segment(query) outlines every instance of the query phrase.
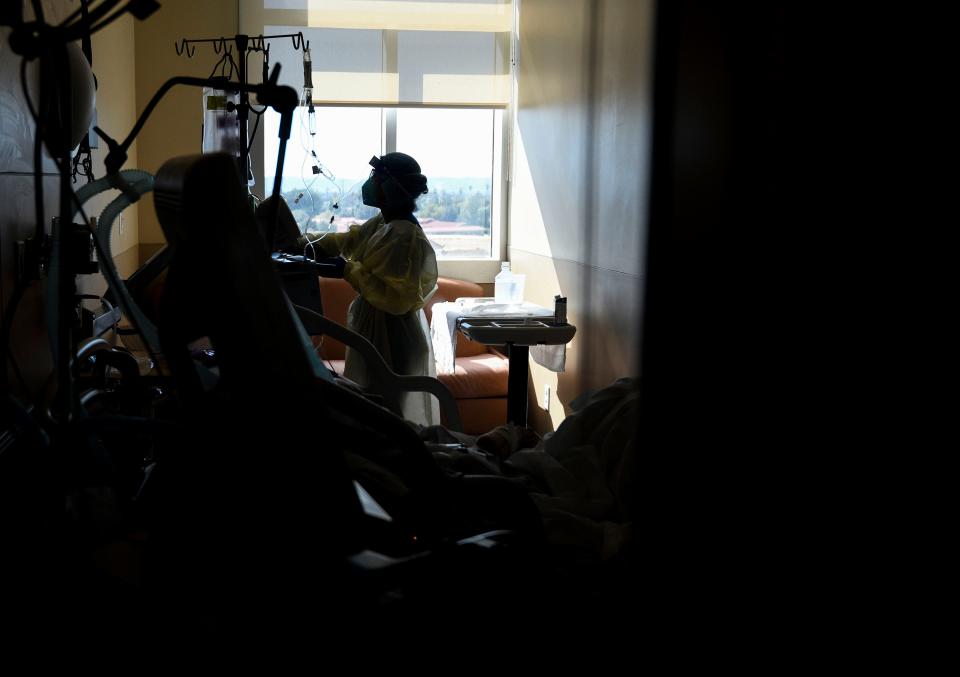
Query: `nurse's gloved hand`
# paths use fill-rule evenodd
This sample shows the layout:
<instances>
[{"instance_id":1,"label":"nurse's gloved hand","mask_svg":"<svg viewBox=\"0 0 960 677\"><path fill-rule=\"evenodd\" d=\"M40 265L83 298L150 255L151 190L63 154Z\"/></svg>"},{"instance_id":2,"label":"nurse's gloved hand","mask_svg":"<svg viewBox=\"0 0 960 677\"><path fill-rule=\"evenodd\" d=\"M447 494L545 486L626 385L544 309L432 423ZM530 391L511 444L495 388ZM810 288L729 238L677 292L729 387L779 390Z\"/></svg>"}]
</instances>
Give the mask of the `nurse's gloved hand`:
<instances>
[{"instance_id":1,"label":"nurse's gloved hand","mask_svg":"<svg viewBox=\"0 0 960 677\"><path fill-rule=\"evenodd\" d=\"M344 277L344 272L346 264L346 260L342 257L338 256L330 261L334 266L335 273L335 277L342 278Z\"/></svg>"},{"instance_id":2,"label":"nurse's gloved hand","mask_svg":"<svg viewBox=\"0 0 960 677\"><path fill-rule=\"evenodd\" d=\"M339 244L336 237L336 233L312 234L298 238L297 247L309 258L315 259L326 258L336 256L340 253Z\"/></svg>"}]
</instances>

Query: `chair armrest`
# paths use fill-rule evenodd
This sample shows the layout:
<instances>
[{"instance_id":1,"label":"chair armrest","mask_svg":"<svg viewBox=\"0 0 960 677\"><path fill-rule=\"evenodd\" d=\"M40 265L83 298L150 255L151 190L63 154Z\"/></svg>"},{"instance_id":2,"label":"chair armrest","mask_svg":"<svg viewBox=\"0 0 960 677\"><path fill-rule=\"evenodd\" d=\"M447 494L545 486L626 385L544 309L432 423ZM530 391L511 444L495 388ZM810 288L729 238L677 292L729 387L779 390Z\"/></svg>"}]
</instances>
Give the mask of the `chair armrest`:
<instances>
[{"instance_id":1,"label":"chair armrest","mask_svg":"<svg viewBox=\"0 0 960 677\"><path fill-rule=\"evenodd\" d=\"M447 422L447 427L457 432L462 432L462 424L456 402L448 388L437 379L426 376L413 376L399 375L392 371L374 346L363 336L305 307L294 305L299 314L309 316L313 322L322 328L323 333L349 346L361 354L372 378L371 389L383 395L386 405L396 413L400 414L400 400L399 396L401 392L426 392L435 396L438 400Z\"/></svg>"},{"instance_id":2,"label":"chair armrest","mask_svg":"<svg viewBox=\"0 0 960 677\"><path fill-rule=\"evenodd\" d=\"M441 382L435 378L427 376L415 376L397 375L390 372L394 377L397 388L401 391L426 392L435 396L438 400L446 421L446 427L457 432L462 432L463 428L456 402L450 390Z\"/></svg>"}]
</instances>

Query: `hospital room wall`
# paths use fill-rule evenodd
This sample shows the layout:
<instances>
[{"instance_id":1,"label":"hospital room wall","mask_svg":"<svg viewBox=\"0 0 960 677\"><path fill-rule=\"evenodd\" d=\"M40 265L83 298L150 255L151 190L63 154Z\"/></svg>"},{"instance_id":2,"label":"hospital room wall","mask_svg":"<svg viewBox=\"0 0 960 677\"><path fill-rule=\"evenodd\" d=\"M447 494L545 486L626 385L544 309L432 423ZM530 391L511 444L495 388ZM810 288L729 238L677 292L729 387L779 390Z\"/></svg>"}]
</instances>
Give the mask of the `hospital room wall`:
<instances>
[{"instance_id":1,"label":"hospital room wall","mask_svg":"<svg viewBox=\"0 0 960 677\"><path fill-rule=\"evenodd\" d=\"M35 220L33 165L34 125L27 111L19 80L20 57L9 50L6 41L9 29L0 29L0 170L0 264L2 302L5 307L12 294L14 285L14 243L33 234ZM133 20L128 15L94 35L91 44L98 85L96 108L98 125L112 134L130 129L135 121L134 80L135 53ZM39 395L52 366L46 329L44 281L34 281L26 291L17 311L11 337L11 351L32 395ZM113 238L114 259L122 275L129 275L138 266L139 209L134 205L123 212L123 233L118 222L114 223ZM44 209L46 232L50 233L50 220L58 211L58 180L52 160L45 158L43 168ZM79 5L78 1L44 0L42 4L46 20L51 23L62 21ZM100 274L79 277L79 290L90 293L102 293L106 285ZM103 177L106 149L101 147L92 152L94 176ZM92 200L87 205L90 216L97 215L112 197L104 194ZM125 167L137 167L138 147L133 144ZM24 398L19 381L15 377L10 384L15 393ZM26 18L32 17L30 3L24 2ZM77 188L85 179L78 179Z\"/></svg>"},{"instance_id":2,"label":"hospital room wall","mask_svg":"<svg viewBox=\"0 0 960 677\"><path fill-rule=\"evenodd\" d=\"M97 102L97 125L113 137L124 136L135 124L137 117L135 69L135 19L128 13L93 36L91 42L95 72L98 81ZM129 276L139 267L139 229L140 205L134 204L127 208L113 224L111 245L118 270L122 276ZM106 174L104 162L108 149L102 141L92 154L94 176L100 178ZM102 276L84 276L79 279L91 286L81 289L89 293L103 294L107 286ZM92 207L89 211L90 215L99 214L117 194L111 191L93 198L88 204ZM135 140L129 150L123 169L139 168L139 146Z\"/></svg>"},{"instance_id":3,"label":"hospital room wall","mask_svg":"<svg viewBox=\"0 0 960 677\"><path fill-rule=\"evenodd\" d=\"M236 0L163 0L160 8L145 22L138 22L136 26L136 107L141 112L165 81L174 76L208 77L219 58L210 44L197 44L195 57L178 56L174 45L184 38L209 38L235 35L238 31L238 4ZM170 90L158 105L138 137L140 168L154 173L168 160L174 157L199 153L201 149L202 118L201 91L194 87L177 86ZM153 206L152 194L144 198L141 213L140 257L143 262L164 244L165 240Z\"/></svg>"},{"instance_id":4,"label":"hospital room wall","mask_svg":"<svg viewBox=\"0 0 960 677\"><path fill-rule=\"evenodd\" d=\"M569 347L565 373L552 373L531 362L530 421L540 432L555 428L569 411L569 401L585 390L601 387L622 376L638 376L641 307L652 106L652 51L654 8L653 0L569 0L561 13L552 0L520 0L516 113L514 122L510 203L509 257L514 271L527 274L526 299L552 308L555 293L568 296L568 318L579 330ZM552 390L548 408L543 408L544 388Z\"/></svg>"}]
</instances>

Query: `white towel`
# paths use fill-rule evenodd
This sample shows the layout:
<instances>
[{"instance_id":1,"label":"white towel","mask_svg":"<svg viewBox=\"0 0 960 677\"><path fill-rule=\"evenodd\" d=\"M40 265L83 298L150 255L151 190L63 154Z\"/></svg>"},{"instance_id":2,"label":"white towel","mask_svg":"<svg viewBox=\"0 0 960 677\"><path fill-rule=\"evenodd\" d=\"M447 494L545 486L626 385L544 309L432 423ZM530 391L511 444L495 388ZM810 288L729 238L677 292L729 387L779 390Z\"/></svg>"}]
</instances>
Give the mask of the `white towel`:
<instances>
[{"instance_id":1,"label":"white towel","mask_svg":"<svg viewBox=\"0 0 960 677\"><path fill-rule=\"evenodd\" d=\"M531 346L529 353L531 358L538 364L552 371L561 373L565 371L566 344L559 345L541 345Z\"/></svg>"},{"instance_id":2,"label":"white towel","mask_svg":"<svg viewBox=\"0 0 960 677\"><path fill-rule=\"evenodd\" d=\"M435 354L436 370L438 374L446 374L453 373L455 368L456 340L456 318L462 314L462 308L460 304L453 302L435 303L432 309L431 328L431 337Z\"/></svg>"}]
</instances>

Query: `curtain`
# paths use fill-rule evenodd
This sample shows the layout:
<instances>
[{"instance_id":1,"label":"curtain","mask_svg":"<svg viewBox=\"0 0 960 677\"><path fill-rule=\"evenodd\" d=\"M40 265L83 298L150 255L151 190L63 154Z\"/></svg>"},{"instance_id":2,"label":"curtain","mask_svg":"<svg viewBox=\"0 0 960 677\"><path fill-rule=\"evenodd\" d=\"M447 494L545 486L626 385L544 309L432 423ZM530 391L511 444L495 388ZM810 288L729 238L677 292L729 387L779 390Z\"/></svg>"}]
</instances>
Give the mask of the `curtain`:
<instances>
[{"instance_id":1,"label":"curtain","mask_svg":"<svg viewBox=\"0 0 960 677\"><path fill-rule=\"evenodd\" d=\"M309 43L313 86L312 97L316 105L418 106L506 108L510 95L510 43L514 14L511 0L241 0L241 22L251 34L259 29L266 35L302 32ZM270 40L269 64L281 63L281 82L302 91L304 86L303 52L295 49L291 40ZM250 73L260 72L254 54L250 58Z\"/></svg>"}]
</instances>

